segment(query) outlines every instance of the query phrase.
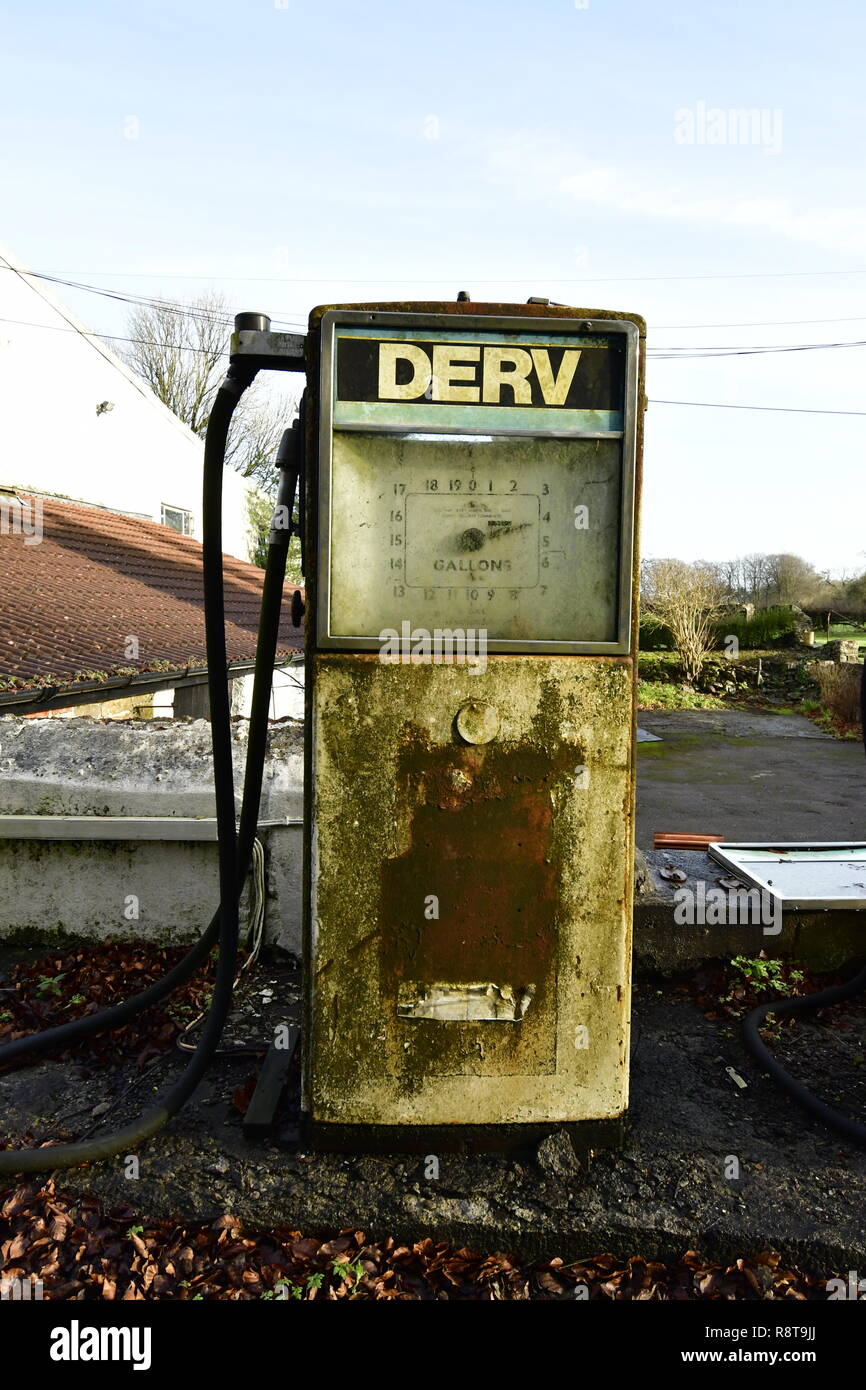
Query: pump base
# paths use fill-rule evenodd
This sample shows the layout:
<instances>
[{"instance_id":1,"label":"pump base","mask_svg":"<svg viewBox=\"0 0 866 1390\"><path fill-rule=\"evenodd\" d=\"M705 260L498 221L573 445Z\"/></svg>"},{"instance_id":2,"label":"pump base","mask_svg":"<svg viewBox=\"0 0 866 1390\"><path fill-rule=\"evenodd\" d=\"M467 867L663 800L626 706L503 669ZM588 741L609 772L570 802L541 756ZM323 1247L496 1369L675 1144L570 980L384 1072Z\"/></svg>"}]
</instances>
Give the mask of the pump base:
<instances>
[{"instance_id":1,"label":"pump base","mask_svg":"<svg viewBox=\"0 0 866 1390\"><path fill-rule=\"evenodd\" d=\"M627 1119L624 1113L617 1117L573 1122L487 1125L394 1126L326 1123L307 1121L303 1127L303 1143L315 1150L327 1152L396 1154L403 1153L516 1154L530 1151L548 1135L561 1130L568 1134L577 1153L583 1158L593 1150L623 1147Z\"/></svg>"}]
</instances>

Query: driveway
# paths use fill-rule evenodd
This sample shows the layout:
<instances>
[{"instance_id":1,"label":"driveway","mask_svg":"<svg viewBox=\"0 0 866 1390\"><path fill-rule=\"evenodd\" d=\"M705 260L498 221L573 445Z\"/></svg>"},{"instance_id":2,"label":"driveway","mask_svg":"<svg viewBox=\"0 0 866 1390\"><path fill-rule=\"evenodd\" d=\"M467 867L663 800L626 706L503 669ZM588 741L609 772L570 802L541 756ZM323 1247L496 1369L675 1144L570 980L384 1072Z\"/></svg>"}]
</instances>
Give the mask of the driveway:
<instances>
[{"instance_id":1,"label":"driveway","mask_svg":"<svg viewBox=\"0 0 866 1390\"><path fill-rule=\"evenodd\" d=\"M730 840L845 840L866 837L866 761L861 743L835 740L803 716L784 716L752 711L642 711L637 719L641 728L658 739L638 744L637 843L644 850L651 849L654 831L673 831L718 834Z\"/></svg>"}]
</instances>

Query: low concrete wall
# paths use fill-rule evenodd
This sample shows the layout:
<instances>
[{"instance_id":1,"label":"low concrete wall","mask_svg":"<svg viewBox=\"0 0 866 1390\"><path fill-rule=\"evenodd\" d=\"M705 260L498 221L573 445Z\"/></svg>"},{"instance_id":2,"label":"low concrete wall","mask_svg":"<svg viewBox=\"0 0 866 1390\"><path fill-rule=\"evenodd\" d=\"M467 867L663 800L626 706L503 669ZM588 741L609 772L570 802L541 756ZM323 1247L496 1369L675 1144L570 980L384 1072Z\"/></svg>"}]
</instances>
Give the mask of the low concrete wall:
<instances>
[{"instance_id":1,"label":"low concrete wall","mask_svg":"<svg viewBox=\"0 0 866 1390\"><path fill-rule=\"evenodd\" d=\"M170 944L193 941L208 923L218 900L216 844L199 842L0 840L0 938L57 936L139 938ZM20 718L0 717L0 814L153 817L212 817L214 813L210 727L206 720L125 722L82 719ZM665 972L696 968L701 962L760 953L795 957L817 969L830 969L866 955L866 911L785 912L781 933L766 934L760 925L722 926L679 925L674 918L676 888L716 884L721 870L706 854L693 851L655 851L637 857L634 946L636 969ZM266 876L265 939L297 955L301 946L303 770L303 730L300 721L288 720L270 726L260 820L295 822L262 829ZM246 745L247 722L235 719L232 726L236 789L239 806ZM666 862L678 866L687 876L683 886L660 877L659 870ZM130 915L130 897L135 897L138 916Z\"/></svg>"},{"instance_id":2,"label":"low concrete wall","mask_svg":"<svg viewBox=\"0 0 866 1390\"><path fill-rule=\"evenodd\" d=\"M0 838L0 936L7 938L28 934L41 939L53 935L138 937L164 943L193 941L208 923L218 900L216 847L213 843L19 840ZM215 814L209 724L205 721L122 721L0 718L0 814L156 817L211 817ZM303 776L303 733L300 721L288 720L271 726L263 787L261 821L296 821L262 830L266 861L266 940L296 953L300 950ZM239 807L246 747L246 722L235 721L232 728L236 791Z\"/></svg>"},{"instance_id":3,"label":"low concrete wall","mask_svg":"<svg viewBox=\"0 0 866 1390\"><path fill-rule=\"evenodd\" d=\"M677 921L675 894L682 888L695 897L701 884L706 892L717 887L725 872L705 851L659 850L637 855L641 866L634 899L634 969L663 974L695 969L709 961L722 962L738 955L755 958L763 951L768 957L796 959L817 971L832 971L849 962L866 959L866 909L785 910L780 924L749 921L712 925ZM662 878L659 870L671 866L686 875L680 883Z\"/></svg>"}]
</instances>

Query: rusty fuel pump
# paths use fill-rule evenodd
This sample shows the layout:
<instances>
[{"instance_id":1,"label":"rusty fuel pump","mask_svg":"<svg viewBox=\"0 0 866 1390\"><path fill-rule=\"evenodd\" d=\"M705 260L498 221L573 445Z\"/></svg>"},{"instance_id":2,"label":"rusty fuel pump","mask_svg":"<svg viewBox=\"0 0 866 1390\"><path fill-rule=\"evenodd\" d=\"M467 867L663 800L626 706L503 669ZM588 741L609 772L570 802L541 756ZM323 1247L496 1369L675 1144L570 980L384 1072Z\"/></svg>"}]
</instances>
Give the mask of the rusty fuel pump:
<instances>
[{"instance_id":1,"label":"rusty fuel pump","mask_svg":"<svg viewBox=\"0 0 866 1390\"><path fill-rule=\"evenodd\" d=\"M553 1126L568 1125L581 1149L617 1141L627 1106L633 853L636 510L641 440L643 322L638 316L550 307L461 303L336 306L312 312L308 340L306 862L304 1107L313 1144L347 1149L505 1148L536 1140Z\"/></svg>"},{"instance_id":2,"label":"rusty fuel pump","mask_svg":"<svg viewBox=\"0 0 866 1390\"><path fill-rule=\"evenodd\" d=\"M67 1144L0 1152L0 1176L73 1166L125 1152L155 1134L188 1101L215 1053L231 1003L238 939L238 897L252 854L259 807L272 673L297 490L307 590L305 788L305 982L302 1109L307 1141L321 1148L427 1150L516 1148L564 1125L582 1151L618 1141L627 1107L633 852L637 534L645 329L637 316L548 305L478 305L462 294L457 302L341 306L313 310L307 336L272 332L265 314L238 314L228 370L212 408L205 445L203 571L220 871L221 903L200 941L159 981L119 1004L3 1045L4 1066L122 1025L187 980L219 943L213 998L194 1055L145 1112L119 1131ZM265 571L242 807L236 823L222 589L221 498L226 439L236 404L260 369L306 373L300 418L279 449L280 489Z\"/></svg>"}]
</instances>

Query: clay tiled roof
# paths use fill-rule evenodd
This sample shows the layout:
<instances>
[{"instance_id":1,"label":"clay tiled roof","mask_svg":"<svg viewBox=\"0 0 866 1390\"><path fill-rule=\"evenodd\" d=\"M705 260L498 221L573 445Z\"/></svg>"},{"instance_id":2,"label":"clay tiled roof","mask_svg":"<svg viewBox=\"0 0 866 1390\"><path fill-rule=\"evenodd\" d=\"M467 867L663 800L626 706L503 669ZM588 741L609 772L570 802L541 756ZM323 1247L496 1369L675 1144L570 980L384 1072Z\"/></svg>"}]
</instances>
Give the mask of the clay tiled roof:
<instances>
[{"instance_id":1,"label":"clay tiled roof","mask_svg":"<svg viewBox=\"0 0 866 1390\"><path fill-rule=\"evenodd\" d=\"M200 543L160 524L48 498L43 499L43 539L27 545L22 535L0 534L0 683L37 684L47 676L90 680L134 668L139 671L205 665L205 652ZM227 649L230 662L254 658L263 571L234 557L224 556ZM281 659L302 648L301 633L291 625L288 602L295 586L287 586L278 650ZM124 649L130 635L138 639L139 660L131 660Z\"/></svg>"}]
</instances>

